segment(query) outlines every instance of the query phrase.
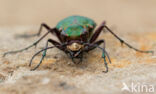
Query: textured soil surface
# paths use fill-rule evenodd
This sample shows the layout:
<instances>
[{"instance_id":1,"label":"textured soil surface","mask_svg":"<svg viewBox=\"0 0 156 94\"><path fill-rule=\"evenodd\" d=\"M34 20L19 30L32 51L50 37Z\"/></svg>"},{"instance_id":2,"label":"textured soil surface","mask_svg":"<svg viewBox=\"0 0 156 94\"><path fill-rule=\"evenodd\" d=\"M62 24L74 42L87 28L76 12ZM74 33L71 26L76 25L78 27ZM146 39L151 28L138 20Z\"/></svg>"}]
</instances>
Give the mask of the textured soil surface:
<instances>
[{"instance_id":1,"label":"textured soil surface","mask_svg":"<svg viewBox=\"0 0 156 94\"><path fill-rule=\"evenodd\" d=\"M151 0L150 2L146 2L146 0L135 2L131 2L131 0L124 1L120 0L117 2L110 0L109 2L108 0L96 2L97 1L91 2L90 0L82 1L82 0L74 2L70 0L66 2L58 3L59 2L54 0L56 5L49 7L50 4L46 3L48 8L52 8L53 13L48 12L45 8L40 8L38 4L34 5L30 2L20 3L21 4L20 13L16 13L12 16L16 18L14 19L8 16L8 20L4 24L0 23L2 25L0 28L0 94L134 94L137 92L127 91L121 91L124 82L130 88L132 83L137 84L143 85L154 86L155 91L151 94L156 94L156 30L155 26L156 22L156 12L154 12L156 2ZM48 38L57 39L54 35L49 35L36 46L38 47L32 47L31 49L15 54L10 54L5 57L2 57L3 53L11 50L15 50L26 47L34 42L42 36L47 31L44 29L40 37L35 37L27 38L26 35L30 35L36 33L39 27L39 24L44 21L52 25L49 26L54 26L59 20L65 17L73 14L77 14L87 16L92 18L97 22L98 26L105 19L106 19L110 28L119 36L127 42L137 48L143 50L151 50L155 51L155 54L150 54L140 53L133 50L124 45L122 47L118 40L112 36L109 32L101 33L99 39L105 39L106 43L106 49L110 56L112 64L108 64L109 69L109 73L102 73L105 69L101 55L102 54L100 49L96 49L84 55L84 59L82 63L77 65L73 64L69 57L61 51L55 48L48 50L48 53L40 67L34 71L30 71L31 68L35 67L39 62L41 58L42 54L40 54L33 60L33 64L30 68L28 65L32 56L38 51L42 49L45 45ZM61 8L62 12L54 10L59 5ZM30 9L22 8L25 7L30 3ZM150 94L145 91L137 94ZM91 5L85 6L89 1ZM34 15L35 10L39 10L40 9L43 11L37 11ZM77 3L75 6L70 3ZM41 1L37 3L41 3L46 4ZM43 14L47 15L47 20L46 18ZM5 20L0 18L2 22ZM17 24L15 23L18 18ZM83 5L80 7L81 3ZM15 6L15 3L12 4ZM35 8L31 10L31 8Z\"/></svg>"},{"instance_id":2,"label":"textured soil surface","mask_svg":"<svg viewBox=\"0 0 156 94\"><path fill-rule=\"evenodd\" d=\"M21 53L8 55L5 58L1 57L0 74L0 90L1 94L50 94L50 92L55 92L55 94L63 93L80 94L78 93L87 94L113 93L117 92L120 93L123 86L122 81L129 85L133 82L136 83L143 83L152 84L156 85L156 56L149 54L142 54L134 51L130 49L125 46L121 47L120 42L115 39L112 35L107 32L102 34L100 38L104 37L107 41L106 49L110 55L113 64L109 64L109 73L101 73L105 68L103 64L103 60L101 58L101 50L97 49L94 50L85 55L84 58L83 63L78 65L72 64L71 60L61 51L55 48L51 50L49 50L47 56L44 61L38 69L34 71L30 71L30 67L27 66L33 54L39 50L44 47L45 41L43 41L38 45L36 49L32 48L28 50ZM30 44L38 38L36 37L27 39L23 38L18 38L17 35L23 34L22 29L20 32L15 30L14 32L7 30L7 32L0 32L1 47L0 51L3 53L9 50L13 50L17 49L22 48ZM153 51L156 47L156 32L145 32L137 33L133 34L128 32L124 34L124 38L133 45L138 48L144 50L152 49ZM33 60L33 65L36 65L39 61L42 55L39 55ZM143 39L139 37L146 35Z\"/></svg>"}]
</instances>

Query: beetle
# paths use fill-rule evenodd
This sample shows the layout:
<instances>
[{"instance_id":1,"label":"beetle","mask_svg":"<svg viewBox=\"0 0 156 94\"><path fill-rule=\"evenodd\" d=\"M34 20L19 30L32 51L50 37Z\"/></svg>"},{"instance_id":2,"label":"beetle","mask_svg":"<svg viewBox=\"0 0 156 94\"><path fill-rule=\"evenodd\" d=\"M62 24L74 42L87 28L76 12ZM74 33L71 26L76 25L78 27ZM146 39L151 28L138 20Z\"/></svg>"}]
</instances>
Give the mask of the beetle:
<instances>
[{"instance_id":1,"label":"beetle","mask_svg":"<svg viewBox=\"0 0 156 94\"><path fill-rule=\"evenodd\" d=\"M105 42L103 39L99 40L96 41L96 40L102 31L105 29L108 31L122 43L120 44L124 44L130 48L136 51L143 53L153 53L153 51L145 51L137 49L130 45L122 39L119 37L110 29L106 25L105 21L103 21L99 27L93 32L96 26L96 23L91 19L87 17L75 15L74 16L70 16L62 20L53 28L49 27L47 24L43 23L41 25L38 33L34 35L40 35L43 27L47 29L48 32L46 33L38 40L31 45L25 48L19 50L13 51L8 52L4 53L4 56L8 54L13 53L21 52L30 48L37 45L42 39L46 37L49 33L53 34L58 38L59 42L52 39L49 39L47 40L45 48L34 54L31 60L30 61L29 65L30 67L35 56L42 52L43 52L42 57L40 61L37 66L30 70L35 70L39 67L43 60L46 55L47 50L55 47L63 51L64 52L72 59L73 63L77 64L83 61L83 54L84 52L88 52L96 48L97 48L101 49L102 53L102 58L104 59L104 63L106 70L102 72L108 72L108 67L106 59L107 57L109 61L110 64L111 62L111 61L107 52L105 49ZM48 43L52 43L54 45L52 46L48 47ZM103 47L98 46L103 43ZM80 60L77 62L74 60L76 59Z\"/></svg>"}]
</instances>

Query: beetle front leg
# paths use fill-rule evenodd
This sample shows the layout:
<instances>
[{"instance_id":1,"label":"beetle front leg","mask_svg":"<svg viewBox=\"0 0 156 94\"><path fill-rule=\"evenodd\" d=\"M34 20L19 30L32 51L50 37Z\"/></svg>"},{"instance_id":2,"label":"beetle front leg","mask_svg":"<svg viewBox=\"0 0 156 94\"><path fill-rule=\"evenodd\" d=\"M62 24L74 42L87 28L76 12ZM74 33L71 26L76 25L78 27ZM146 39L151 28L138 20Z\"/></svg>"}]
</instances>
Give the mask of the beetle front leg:
<instances>
[{"instance_id":1,"label":"beetle front leg","mask_svg":"<svg viewBox=\"0 0 156 94\"><path fill-rule=\"evenodd\" d=\"M91 44L90 43L86 49L83 50L87 52L88 52L96 48L101 44L103 43L103 48L105 49L105 41L103 40L99 40L95 42ZM109 55L106 50L105 51L105 53L109 61L110 64L111 62Z\"/></svg>"},{"instance_id":2,"label":"beetle front leg","mask_svg":"<svg viewBox=\"0 0 156 94\"><path fill-rule=\"evenodd\" d=\"M64 46L63 48L64 45L62 45L56 41L51 39L48 39L47 43L46 44L45 49L42 55L42 57L38 65L33 69L30 70L35 70L39 67L43 60L46 55L47 50L49 41L51 43L56 47L61 50L64 50ZM32 62L32 61L34 58L38 53L38 51L32 58L30 61L29 66L31 66Z\"/></svg>"},{"instance_id":3,"label":"beetle front leg","mask_svg":"<svg viewBox=\"0 0 156 94\"><path fill-rule=\"evenodd\" d=\"M103 41L105 40L99 40L93 43L90 44L96 45L100 45L105 42ZM87 52L88 52L96 48L95 46L91 46L87 47L88 48L84 50Z\"/></svg>"},{"instance_id":4,"label":"beetle front leg","mask_svg":"<svg viewBox=\"0 0 156 94\"><path fill-rule=\"evenodd\" d=\"M87 50L87 52L92 50L96 48L98 48L102 50L102 58L104 59L104 63L106 68L106 71L102 71L106 73L107 71L108 73L108 67L107 63L106 58L107 57L109 61L110 64L111 62L110 58L106 50L105 49L105 41L104 40L100 40L96 42L91 44L88 44L88 48L85 49L86 52ZM103 42L103 47L98 46L101 44L102 44Z\"/></svg>"},{"instance_id":5,"label":"beetle front leg","mask_svg":"<svg viewBox=\"0 0 156 94\"><path fill-rule=\"evenodd\" d=\"M96 45L94 46L102 50L102 57L104 60L104 64L106 68L105 72L104 70L103 72L107 73L108 71L108 65L106 60L106 56L108 59L110 64L111 62L111 61L108 54L105 49L105 41L103 40L98 40L100 41L95 43L92 45ZM97 44L99 43L100 45L100 42L103 43L103 47L101 47Z\"/></svg>"},{"instance_id":6,"label":"beetle front leg","mask_svg":"<svg viewBox=\"0 0 156 94\"><path fill-rule=\"evenodd\" d=\"M43 60L46 55L47 49L48 48L48 44L49 40L48 40L45 47L46 50L43 51L42 57L39 63L35 68L31 69L31 71L34 71L35 70L39 67ZM32 62L32 58L29 64L30 67L32 63Z\"/></svg>"}]
</instances>

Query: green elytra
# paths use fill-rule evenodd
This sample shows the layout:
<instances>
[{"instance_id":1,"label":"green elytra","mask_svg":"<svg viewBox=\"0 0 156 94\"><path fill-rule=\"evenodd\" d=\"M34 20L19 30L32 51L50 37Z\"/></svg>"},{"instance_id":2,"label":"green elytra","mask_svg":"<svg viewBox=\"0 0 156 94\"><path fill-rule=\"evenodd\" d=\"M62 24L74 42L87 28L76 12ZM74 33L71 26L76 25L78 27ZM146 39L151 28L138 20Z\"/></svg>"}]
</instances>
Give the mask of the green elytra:
<instances>
[{"instance_id":1,"label":"green elytra","mask_svg":"<svg viewBox=\"0 0 156 94\"><path fill-rule=\"evenodd\" d=\"M74 37L80 37L84 32L88 32L90 30L88 30L90 27L91 25L93 29L96 27L96 23L91 19L86 17L80 16L70 16L60 21L56 26L56 27L59 31L61 28L61 33L67 35L65 36Z\"/></svg>"}]
</instances>

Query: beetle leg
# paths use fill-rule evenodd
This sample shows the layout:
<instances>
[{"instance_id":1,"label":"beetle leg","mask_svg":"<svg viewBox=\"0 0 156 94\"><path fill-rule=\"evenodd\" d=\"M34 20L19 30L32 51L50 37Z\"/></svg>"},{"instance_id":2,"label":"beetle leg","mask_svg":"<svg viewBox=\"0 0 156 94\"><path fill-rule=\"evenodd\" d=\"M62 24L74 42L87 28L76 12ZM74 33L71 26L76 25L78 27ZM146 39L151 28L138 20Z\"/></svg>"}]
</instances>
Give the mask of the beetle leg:
<instances>
[{"instance_id":1,"label":"beetle leg","mask_svg":"<svg viewBox=\"0 0 156 94\"><path fill-rule=\"evenodd\" d=\"M57 46L57 48L63 51L66 51L65 46L64 44L63 47L60 43L52 39L48 39L50 40L48 41L54 45L59 45L61 46Z\"/></svg>"},{"instance_id":2,"label":"beetle leg","mask_svg":"<svg viewBox=\"0 0 156 94\"><path fill-rule=\"evenodd\" d=\"M98 37L103 29L105 25L105 22L103 22L97 29L93 35L92 36L90 40L89 39L89 43L93 43Z\"/></svg>"},{"instance_id":3,"label":"beetle leg","mask_svg":"<svg viewBox=\"0 0 156 94\"><path fill-rule=\"evenodd\" d=\"M49 31L52 29L47 25L48 24L42 23L39 30L37 34L34 35L40 36L40 35L42 31L43 26L45 28Z\"/></svg>"},{"instance_id":4,"label":"beetle leg","mask_svg":"<svg viewBox=\"0 0 156 94\"><path fill-rule=\"evenodd\" d=\"M110 64L111 62L110 58L106 50L105 49L105 41L104 40L100 40L96 42L91 44L88 44L88 48L86 49L85 50L85 51L89 51L94 49L97 48L101 49L102 51L102 58L104 59L104 63L106 68L106 71L102 71L106 73L107 71L108 73L108 67L107 63L106 58L107 57L109 61ZM98 46L101 44L102 44L103 42L103 47Z\"/></svg>"},{"instance_id":5,"label":"beetle leg","mask_svg":"<svg viewBox=\"0 0 156 94\"><path fill-rule=\"evenodd\" d=\"M137 49L130 45L126 42L120 38L113 32L105 25L105 20L95 32L91 38L89 42L92 43L95 41L103 29L105 28L114 36L122 43L120 44L124 44L130 48L136 51L144 53L155 53L152 51L145 51Z\"/></svg>"},{"instance_id":6,"label":"beetle leg","mask_svg":"<svg viewBox=\"0 0 156 94\"><path fill-rule=\"evenodd\" d=\"M108 65L106 60L106 56L111 64L111 61L108 54L105 49L105 41L103 40L100 41L103 43L103 48L98 45L94 44L92 45L102 50L102 57L104 60L104 64L106 68L106 71L102 71L106 73L108 72Z\"/></svg>"},{"instance_id":7,"label":"beetle leg","mask_svg":"<svg viewBox=\"0 0 156 94\"><path fill-rule=\"evenodd\" d=\"M111 30L104 24L104 28L105 28L115 37L122 43L120 44L124 44L130 48L136 51L143 53L152 53L153 54L155 52L151 51L146 51L140 50L136 48L134 48L134 47L130 45L119 37Z\"/></svg>"},{"instance_id":8,"label":"beetle leg","mask_svg":"<svg viewBox=\"0 0 156 94\"><path fill-rule=\"evenodd\" d=\"M56 35L60 42L61 41L62 43L62 40L60 36L60 32L55 28L50 28L46 23L42 23L37 34L29 35L22 35L26 38L37 36L41 36L40 35L42 31L43 27L47 29L49 33L49 30L53 35L54 31Z\"/></svg>"},{"instance_id":9,"label":"beetle leg","mask_svg":"<svg viewBox=\"0 0 156 94\"><path fill-rule=\"evenodd\" d=\"M91 46L87 47L88 48L84 50L87 52L88 52L96 48L95 46ZM105 41L103 40L98 40L98 41L91 44L95 45L93 44L98 45L99 45L103 43Z\"/></svg>"},{"instance_id":10,"label":"beetle leg","mask_svg":"<svg viewBox=\"0 0 156 94\"><path fill-rule=\"evenodd\" d=\"M33 55L33 56L30 61L29 66L31 66L32 62L32 61L35 57L36 56L40 53L48 49L51 49L57 46L51 46L53 47L48 47L39 51Z\"/></svg>"},{"instance_id":11,"label":"beetle leg","mask_svg":"<svg viewBox=\"0 0 156 94\"><path fill-rule=\"evenodd\" d=\"M99 45L103 43L103 47L105 49L105 41L104 40L100 40L95 42L96 42L89 45L89 47L83 51L85 51L88 52L94 49L97 48L98 45ZM107 51L105 51L105 53L108 59L110 64L111 63L110 57L109 57L109 54L107 53ZM92 46L92 45L97 45L97 46ZM91 45L91 46L90 45Z\"/></svg>"},{"instance_id":12,"label":"beetle leg","mask_svg":"<svg viewBox=\"0 0 156 94\"><path fill-rule=\"evenodd\" d=\"M36 36L40 36L40 35L42 31L43 26L45 28L49 31L52 29L47 25L48 24L42 23L39 29L37 34L33 34L29 35L31 34L28 35L26 34L18 36L19 37L28 38Z\"/></svg>"},{"instance_id":13,"label":"beetle leg","mask_svg":"<svg viewBox=\"0 0 156 94\"><path fill-rule=\"evenodd\" d=\"M52 28L52 30L47 24L43 23L42 23L38 32L36 35L39 36L41 34L42 30L43 27L47 29L49 32L50 30L53 35L54 31L56 35L60 42L61 41L62 42L60 35L60 33L56 28Z\"/></svg>"},{"instance_id":14,"label":"beetle leg","mask_svg":"<svg viewBox=\"0 0 156 94\"><path fill-rule=\"evenodd\" d=\"M34 71L35 70L39 67L43 60L46 55L47 49L48 48L48 44L49 40L48 40L45 47L46 50L43 51L42 57L39 63L35 68L31 69L31 71ZM29 64L30 67L32 63L32 62L32 58Z\"/></svg>"},{"instance_id":15,"label":"beetle leg","mask_svg":"<svg viewBox=\"0 0 156 94\"><path fill-rule=\"evenodd\" d=\"M63 46L61 44L54 40L50 39L49 38L46 44L45 49L42 55L42 57L39 63L39 64L34 68L30 70L35 70L39 67L43 60L46 55L47 50L49 41L51 43L56 47L61 50L64 50ZM29 64L29 66L31 66L33 58L35 58L33 57L37 55L35 54L32 58Z\"/></svg>"},{"instance_id":16,"label":"beetle leg","mask_svg":"<svg viewBox=\"0 0 156 94\"><path fill-rule=\"evenodd\" d=\"M24 51L25 50L27 50L32 47L35 46L44 38L51 32L49 31L38 40L32 44L22 49L13 51L10 51L3 54L4 58L7 54L13 54Z\"/></svg>"},{"instance_id":17,"label":"beetle leg","mask_svg":"<svg viewBox=\"0 0 156 94\"><path fill-rule=\"evenodd\" d=\"M108 67L105 54L105 49L103 47L102 52L102 58L104 59L104 63L106 68L106 71L101 71L107 73L108 71Z\"/></svg>"}]
</instances>

